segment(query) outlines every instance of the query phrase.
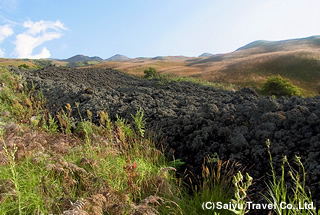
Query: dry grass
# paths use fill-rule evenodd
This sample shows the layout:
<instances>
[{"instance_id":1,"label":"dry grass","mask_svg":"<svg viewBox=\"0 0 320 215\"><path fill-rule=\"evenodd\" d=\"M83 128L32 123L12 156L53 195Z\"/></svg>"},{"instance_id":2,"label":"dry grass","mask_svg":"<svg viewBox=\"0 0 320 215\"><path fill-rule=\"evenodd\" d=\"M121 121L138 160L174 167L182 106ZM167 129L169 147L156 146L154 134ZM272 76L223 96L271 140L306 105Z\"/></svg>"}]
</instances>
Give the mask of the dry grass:
<instances>
[{"instance_id":1,"label":"dry grass","mask_svg":"<svg viewBox=\"0 0 320 215\"><path fill-rule=\"evenodd\" d=\"M148 58L144 59L135 59L123 62L106 62L93 66L96 67L111 68L118 69L127 73L142 76L144 71L150 67L155 68L159 73L170 74L186 77L191 76L200 78L206 81L238 85L243 87L247 86L255 88L259 88L268 77L279 74L283 77L288 79L294 84L301 88L303 96L313 96L318 94L320 90L320 76L318 71L320 70L320 48L303 43L295 45L281 45L270 47L266 46L240 50L230 53L203 58L176 58L180 60L171 60L174 58L166 57L161 60L157 60Z\"/></svg>"},{"instance_id":2,"label":"dry grass","mask_svg":"<svg viewBox=\"0 0 320 215\"><path fill-rule=\"evenodd\" d=\"M0 67L4 67L7 66L12 65L17 67L23 64L25 64L31 67L36 67L36 65L30 61L28 60L18 59L14 59L0 58Z\"/></svg>"},{"instance_id":3,"label":"dry grass","mask_svg":"<svg viewBox=\"0 0 320 215\"><path fill-rule=\"evenodd\" d=\"M106 68L110 68L117 69L130 74L142 76L144 75L144 70L146 70L150 67L151 67L155 68L158 72L163 73L167 73L179 75L184 76L190 76L197 75L201 73L201 70L196 68L192 68L188 66L187 67L188 62L179 60L179 61L154 60L151 59L136 59L132 60L123 62L115 62L113 61L109 62L105 62L92 66L93 67Z\"/></svg>"}]
</instances>

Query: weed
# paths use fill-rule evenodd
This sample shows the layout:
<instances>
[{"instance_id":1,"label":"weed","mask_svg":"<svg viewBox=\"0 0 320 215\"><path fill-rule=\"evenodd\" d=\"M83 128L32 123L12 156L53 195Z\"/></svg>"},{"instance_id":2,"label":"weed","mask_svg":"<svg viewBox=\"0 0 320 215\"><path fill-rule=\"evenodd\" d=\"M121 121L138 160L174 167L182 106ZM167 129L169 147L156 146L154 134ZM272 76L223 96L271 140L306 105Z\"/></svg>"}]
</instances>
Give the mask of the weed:
<instances>
[{"instance_id":1,"label":"weed","mask_svg":"<svg viewBox=\"0 0 320 215\"><path fill-rule=\"evenodd\" d=\"M268 148L268 152L270 160L271 171L272 175L272 182L267 183L268 192L268 196L263 196L269 203L273 205L274 210L276 214L282 215L299 214L320 214L320 210L316 211L315 206L313 205L311 193L307 194L305 190L305 170L300 157L295 156L296 163L302 168L302 182L299 172L293 170L290 165L285 155L281 167L282 171L280 180L277 182L276 175L273 165L272 156L270 150L270 146L271 144L269 140L267 140L266 144ZM293 194L290 196L285 183L284 177L285 175L284 166L286 163L290 168L289 175L290 175L294 185L292 189ZM282 202L292 206L292 208L286 207L281 207ZM301 206L306 205L304 204L313 206L315 207L306 207L302 209Z\"/></svg>"},{"instance_id":2,"label":"weed","mask_svg":"<svg viewBox=\"0 0 320 215\"><path fill-rule=\"evenodd\" d=\"M58 120L60 123L61 128L67 135L67 133L71 133L71 125L72 127L71 120L71 114L72 110L70 105L68 102L66 106L65 105L66 113L62 108L61 110L58 114L57 116Z\"/></svg>"},{"instance_id":3,"label":"weed","mask_svg":"<svg viewBox=\"0 0 320 215\"><path fill-rule=\"evenodd\" d=\"M87 112L87 116L91 124L92 122L92 112L89 110L85 111Z\"/></svg>"},{"instance_id":4,"label":"weed","mask_svg":"<svg viewBox=\"0 0 320 215\"><path fill-rule=\"evenodd\" d=\"M9 167L11 171L11 174L10 179L14 186L15 190L15 194L17 198L17 201L19 214L22 214L21 197L21 193L19 183L19 177L18 173L16 169L16 164L15 160L16 156L15 155L18 149L16 145L17 144L13 144L13 150L9 151L3 137L3 132L4 131L0 130L0 136L3 143L3 147L7 158L9 163Z\"/></svg>"},{"instance_id":5,"label":"weed","mask_svg":"<svg viewBox=\"0 0 320 215\"><path fill-rule=\"evenodd\" d=\"M135 183L136 177L137 179L138 173L136 171L137 166L135 162L132 164L129 157L126 160L126 165L123 166L123 168L126 173L128 178L127 183L129 187L130 188L128 188L133 197L133 199L136 199L136 190L138 190L139 189L137 185Z\"/></svg>"},{"instance_id":6,"label":"weed","mask_svg":"<svg viewBox=\"0 0 320 215\"><path fill-rule=\"evenodd\" d=\"M246 209L246 203L247 193L246 193L249 187L250 186L251 186L253 178L247 173L246 174L246 179L245 183L243 180L243 176L240 171L239 171L236 176L233 177L233 183L235 187L235 199L232 199L231 201L234 205L238 205L237 209L233 210L234 209L228 209L231 211L235 213L236 214L243 215L249 212L250 211Z\"/></svg>"},{"instance_id":7,"label":"weed","mask_svg":"<svg viewBox=\"0 0 320 215\"><path fill-rule=\"evenodd\" d=\"M123 142L126 142L126 139L132 139L134 137L134 133L130 126L128 125L127 120L126 120L122 118L117 115L116 116L117 120L115 124L116 124L117 127L119 132L118 132L120 136L120 140ZM121 134L123 131L123 135Z\"/></svg>"},{"instance_id":8,"label":"weed","mask_svg":"<svg viewBox=\"0 0 320 215\"><path fill-rule=\"evenodd\" d=\"M136 132L141 136L139 137L144 137L145 129L145 121L143 119L143 112L141 108L137 111L137 112L135 116L131 114L132 119L133 118L136 129Z\"/></svg>"},{"instance_id":9,"label":"weed","mask_svg":"<svg viewBox=\"0 0 320 215\"><path fill-rule=\"evenodd\" d=\"M185 165L185 162L180 159L174 159L174 160L169 162L168 165L169 166L170 166L178 170L184 165Z\"/></svg>"},{"instance_id":10,"label":"weed","mask_svg":"<svg viewBox=\"0 0 320 215\"><path fill-rule=\"evenodd\" d=\"M84 139L87 144L91 143L91 138L94 132L94 127L95 127L93 123L92 122L92 112L89 110L87 110L87 116L89 120L83 120L83 119L80 113L79 107L79 103L76 103L76 104L80 118L81 118L81 122L79 122L75 130L75 131L80 137L84 138Z\"/></svg>"},{"instance_id":11,"label":"weed","mask_svg":"<svg viewBox=\"0 0 320 215\"><path fill-rule=\"evenodd\" d=\"M83 122L79 122L75 130L76 133L78 133L80 137L83 137L86 143L91 143L91 137L94 131L93 130L93 124L89 121L85 121Z\"/></svg>"},{"instance_id":12,"label":"weed","mask_svg":"<svg viewBox=\"0 0 320 215\"><path fill-rule=\"evenodd\" d=\"M54 116L53 118L49 112L48 114L48 120L49 124L48 128L48 132L53 134L58 132L58 124L57 126Z\"/></svg>"},{"instance_id":13,"label":"weed","mask_svg":"<svg viewBox=\"0 0 320 215\"><path fill-rule=\"evenodd\" d=\"M110 133L112 129L112 124L108 113L104 111L100 111L100 119L99 123L100 121L100 126L102 126L107 132L107 134L111 134Z\"/></svg>"}]
</instances>

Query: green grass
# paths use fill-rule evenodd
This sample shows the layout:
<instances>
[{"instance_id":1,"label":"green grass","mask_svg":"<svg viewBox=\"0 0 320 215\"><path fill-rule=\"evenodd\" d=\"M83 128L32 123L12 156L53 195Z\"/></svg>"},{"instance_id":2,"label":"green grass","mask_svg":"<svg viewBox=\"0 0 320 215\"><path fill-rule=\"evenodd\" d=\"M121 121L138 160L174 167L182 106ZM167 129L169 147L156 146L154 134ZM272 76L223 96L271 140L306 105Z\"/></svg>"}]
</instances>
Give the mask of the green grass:
<instances>
[{"instance_id":1,"label":"green grass","mask_svg":"<svg viewBox=\"0 0 320 215\"><path fill-rule=\"evenodd\" d=\"M320 75L319 71L320 67L320 56L301 56L291 55L281 55L264 62L258 65L257 70L264 71L268 72L277 71L277 74L296 81L313 82L320 79Z\"/></svg>"},{"instance_id":2,"label":"green grass","mask_svg":"<svg viewBox=\"0 0 320 215\"><path fill-rule=\"evenodd\" d=\"M286 54L282 54L271 56L259 61L259 58L258 60L247 63L248 65L244 64L243 70L247 71L245 75L247 77L241 77L245 80L250 80L251 75L263 77L267 78L271 76L281 75L284 78L289 79L289 81L300 88L303 96L313 96L317 95L320 89L320 55L312 53L299 53ZM261 86L262 83L258 83L255 81L254 86ZM235 65L234 71L237 71L237 67L241 67L241 65Z\"/></svg>"},{"instance_id":3,"label":"green grass","mask_svg":"<svg viewBox=\"0 0 320 215\"><path fill-rule=\"evenodd\" d=\"M268 195L264 196L267 201L275 207L274 212L279 215L302 214L300 215L315 214L313 215L320 214L320 210L317 211L315 208L310 209L302 208L298 207L305 204L315 207L310 190L308 194L305 186L305 179L306 173L300 157L295 156L296 162L302 170L302 174L292 169L288 161L286 156L284 156L282 165L281 166L282 173L281 174L280 181L277 177L274 169L272 156L270 150L270 142L268 139L267 144L270 161L272 180L267 185L268 191ZM285 182L285 167L286 163L289 167L289 174L293 182L292 192L289 191ZM282 203L286 203L286 205L292 205L292 208L282 208L281 205Z\"/></svg>"}]
</instances>

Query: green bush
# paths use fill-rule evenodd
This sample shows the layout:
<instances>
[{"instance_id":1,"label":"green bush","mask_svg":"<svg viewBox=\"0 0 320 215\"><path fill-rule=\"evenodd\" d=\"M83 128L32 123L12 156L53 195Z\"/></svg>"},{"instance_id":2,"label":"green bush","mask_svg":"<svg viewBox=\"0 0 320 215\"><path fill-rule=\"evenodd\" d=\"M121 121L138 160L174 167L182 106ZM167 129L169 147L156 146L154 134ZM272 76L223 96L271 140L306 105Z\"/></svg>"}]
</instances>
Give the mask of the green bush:
<instances>
[{"instance_id":1,"label":"green bush","mask_svg":"<svg viewBox=\"0 0 320 215\"><path fill-rule=\"evenodd\" d=\"M157 76L157 72L155 68L151 67L149 69L144 71L145 76L143 77L146 78L152 78L156 76Z\"/></svg>"},{"instance_id":2,"label":"green bush","mask_svg":"<svg viewBox=\"0 0 320 215\"><path fill-rule=\"evenodd\" d=\"M288 79L284 79L280 75L273 77L269 77L268 79L263 85L261 90L264 95L269 95L269 96L273 95L277 97L284 96L289 96L300 95L300 89L296 86L290 83Z\"/></svg>"},{"instance_id":3,"label":"green bush","mask_svg":"<svg viewBox=\"0 0 320 215\"><path fill-rule=\"evenodd\" d=\"M30 66L26 64L22 64L17 67L20 69L30 69Z\"/></svg>"}]
</instances>

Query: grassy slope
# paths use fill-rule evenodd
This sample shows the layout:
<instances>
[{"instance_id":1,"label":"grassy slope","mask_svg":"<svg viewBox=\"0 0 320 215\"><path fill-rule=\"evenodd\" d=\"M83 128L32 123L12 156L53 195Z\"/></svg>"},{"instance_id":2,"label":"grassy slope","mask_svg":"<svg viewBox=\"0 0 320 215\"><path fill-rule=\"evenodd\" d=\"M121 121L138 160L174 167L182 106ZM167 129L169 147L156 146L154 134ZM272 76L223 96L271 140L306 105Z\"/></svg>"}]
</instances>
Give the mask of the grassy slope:
<instances>
[{"instance_id":1,"label":"grassy slope","mask_svg":"<svg viewBox=\"0 0 320 215\"><path fill-rule=\"evenodd\" d=\"M140 76L144 75L144 70L149 69L147 68L151 67L155 68L158 72L163 73L169 73L184 76L189 76L196 75L201 73L201 70L196 68L192 68L186 65L187 64L185 61L181 60L177 61L170 60L166 60L138 59L122 62L109 61L111 62L105 62L92 66L94 67L107 68L111 68L118 69L127 73Z\"/></svg>"},{"instance_id":2,"label":"grassy slope","mask_svg":"<svg viewBox=\"0 0 320 215\"><path fill-rule=\"evenodd\" d=\"M0 66L7 66L12 65L17 67L21 65L25 64L31 67L36 67L36 65L31 61L33 60L14 59L12 59L0 58Z\"/></svg>"},{"instance_id":3,"label":"grassy slope","mask_svg":"<svg viewBox=\"0 0 320 215\"><path fill-rule=\"evenodd\" d=\"M300 87L304 96L313 96L318 95L320 88L320 39L316 37L309 38L274 42L262 41L254 42L231 53L211 56L203 58L179 58L175 60L169 57L163 60L145 59L136 59L124 62L104 62L94 67L109 67L121 70L128 73L138 75L143 75L143 71L149 67L153 67L161 73L166 73L175 74L181 76L193 76L198 77L206 81L229 83L243 87L247 86L255 88L259 88L268 77L279 74L283 77L288 79L294 84Z\"/></svg>"},{"instance_id":4,"label":"grassy slope","mask_svg":"<svg viewBox=\"0 0 320 215\"><path fill-rule=\"evenodd\" d=\"M208 62L205 64L210 65L209 69L201 74L201 78L210 81L215 81L230 82L237 85L244 86L248 86L256 88L260 87L263 82L270 76L274 76L279 74L283 77L289 79L294 84L303 89L303 95L308 96L312 96L317 95L320 89L320 50L310 50L302 49L304 50L286 51L281 51L269 53L256 54L254 55L240 58L230 59L226 59L221 62ZM217 68L218 65L221 69Z\"/></svg>"},{"instance_id":5,"label":"grassy slope","mask_svg":"<svg viewBox=\"0 0 320 215\"><path fill-rule=\"evenodd\" d=\"M136 75L143 75L143 71L153 66L160 74L167 73L185 77L189 76L198 77L206 81L228 83L243 87L247 86L255 88L259 88L268 77L279 74L283 77L288 79L294 84L301 88L304 96L312 96L317 95L320 89L320 49L303 48L305 49L272 52L268 53L257 53L257 50L243 51L212 57L181 61L143 60L135 60L123 62L108 62L95 65L94 67L112 68L121 70L128 73Z\"/></svg>"}]
</instances>

